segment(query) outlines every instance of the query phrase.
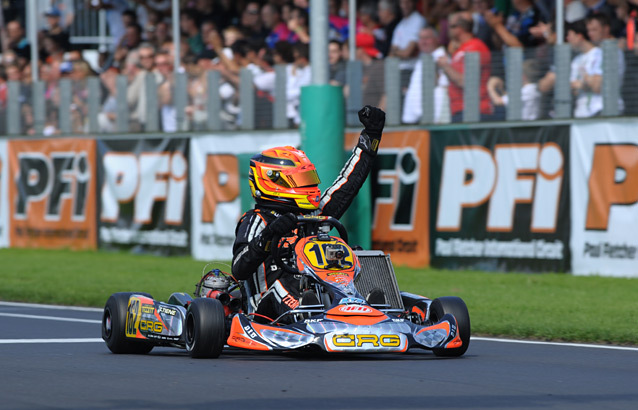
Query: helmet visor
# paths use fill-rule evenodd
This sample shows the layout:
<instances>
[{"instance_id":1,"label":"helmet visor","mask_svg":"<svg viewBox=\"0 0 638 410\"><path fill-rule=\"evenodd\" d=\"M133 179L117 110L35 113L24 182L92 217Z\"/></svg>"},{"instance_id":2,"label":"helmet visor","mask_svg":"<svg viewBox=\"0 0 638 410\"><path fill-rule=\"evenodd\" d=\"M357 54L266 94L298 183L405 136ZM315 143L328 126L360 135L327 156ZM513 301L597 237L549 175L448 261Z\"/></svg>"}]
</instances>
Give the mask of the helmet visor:
<instances>
[{"instance_id":1,"label":"helmet visor","mask_svg":"<svg viewBox=\"0 0 638 410\"><path fill-rule=\"evenodd\" d=\"M280 179L278 182L283 186L289 188L303 187L317 185L320 183L320 180L316 171L317 170L312 169L307 171L297 172L290 174L285 174L285 171L280 174Z\"/></svg>"}]
</instances>

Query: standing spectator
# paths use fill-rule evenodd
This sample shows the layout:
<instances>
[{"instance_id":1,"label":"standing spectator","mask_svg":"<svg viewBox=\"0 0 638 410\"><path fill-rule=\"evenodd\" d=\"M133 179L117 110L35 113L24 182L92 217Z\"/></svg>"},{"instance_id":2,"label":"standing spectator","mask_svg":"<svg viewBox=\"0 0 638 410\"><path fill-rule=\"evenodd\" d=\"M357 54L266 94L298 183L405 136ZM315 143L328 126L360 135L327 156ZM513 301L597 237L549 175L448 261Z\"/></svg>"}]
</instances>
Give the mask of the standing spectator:
<instances>
[{"instance_id":1,"label":"standing spectator","mask_svg":"<svg viewBox=\"0 0 638 410\"><path fill-rule=\"evenodd\" d=\"M495 13L490 10L484 11L484 18L503 44L510 47L534 47L542 43L544 39L533 36L530 32L530 28L536 26L539 22L543 22L540 11L535 5L533 0L512 0L512 4L514 8L514 12L509 15L505 23L503 15L499 12Z\"/></svg>"},{"instance_id":2,"label":"standing spectator","mask_svg":"<svg viewBox=\"0 0 638 410\"><path fill-rule=\"evenodd\" d=\"M616 38L611 35L611 23L608 17L604 14L594 14L586 19L586 23L587 33L590 40L596 47L601 47L604 40L615 40ZM618 75L619 95L622 95L623 86L623 82L625 75L626 64L624 51L620 48L618 48ZM621 96L618 102L618 107L621 113L624 109L624 101Z\"/></svg>"},{"instance_id":3,"label":"standing spectator","mask_svg":"<svg viewBox=\"0 0 638 410\"><path fill-rule=\"evenodd\" d=\"M347 16L340 16L340 0L328 0L329 20L329 40L336 40L343 43L348 40L348 33L349 29Z\"/></svg>"},{"instance_id":4,"label":"standing spectator","mask_svg":"<svg viewBox=\"0 0 638 410\"><path fill-rule=\"evenodd\" d=\"M155 49L150 43L142 43L137 51L139 60L138 67L139 69L130 83L127 92L127 101L129 106L130 114L131 127L133 131L140 131L144 129L146 125L147 106L146 89L146 75L154 72L155 64ZM162 80L156 76L156 83L159 84Z\"/></svg>"},{"instance_id":5,"label":"standing spectator","mask_svg":"<svg viewBox=\"0 0 638 410\"><path fill-rule=\"evenodd\" d=\"M457 43L458 47L452 55L451 61L446 57L442 57L437 60L437 65L444 71L450 82L448 89L452 118L452 122L462 122L464 103L463 99L464 83L464 57L467 52L478 52L480 56L480 85L479 92L481 121L490 120L493 113L493 108L487 92L486 84L490 76L491 53L485 44L480 40L474 37L472 33L472 15L467 12L458 12L449 17L449 33L451 41Z\"/></svg>"},{"instance_id":6,"label":"standing spectator","mask_svg":"<svg viewBox=\"0 0 638 410\"><path fill-rule=\"evenodd\" d=\"M153 25L171 15L171 10L172 0L131 0L137 4L136 11L136 18L138 23L146 30L149 23Z\"/></svg>"},{"instance_id":7,"label":"standing spectator","mask_svg":"<svg viewBox=\"0 0 638 410\"><path fill-rule=\"evenodd\" d=\"M359 7L357 16L360 24L357 28L357 32L365 32L373 35L375 39L375 44L377 49L380 42L384 41L386 37L384 29L380 26L377 15L377 5L373 3L364 3Z\"/></svg>"},{"instance_id":8,"label":"standing spectator","mask_svg":"<svg viewBox=\"0 0 638 410\"><path fill-rule=\"evenodd\" d=\"M218 0L195 0L195 9L200 17L200 21L213 21L217 29L221 31L233 23L233 13L228 9Z\"/></svg>"},{"instance_id":9,"label":"standing spectator","mask_svg":"<svg viewBox=\"0 0 638 410\"><path fill-rule=\"evenodd\" d=\"M44 35L49 37L54 40L57 45L65 51L69 51L71 47L69 33L60 25L62 13L56 8L50 8L43 13L47 21L47 29L43 30Z\"/></svg>"},{"instance_id":10,"label":"standing spectator","mask_svg":"<svg viewBox=\"0 0 638 410\"><path fill-rule=\"evenodd\" d=\"M300 7L293 7L291 11L291 17L288 23L288 27L293 33L292 37L291 42L301 42L307 45L310 41L309 25L308 16L308 12L304 9Z\"/></svg>"},{"instance_id":11,"label":"standing spectator","mask_svg":"<svg viewBox=\"0 0 638 410\"><path fill-rule=\"evenodd\" d=\"M274 48L276 43L280 41L289 41L292 34L287 25L281 18L281 8L275 4L267 3L261 8L261 18L265 28L270 30L266 37L265 41L267 46L272 49Z\"/></svg>"},{"instance_id":12,"label":"standing spectator","mask_svg":"<svg viewBox=\"0 0 638 410\"><path fill-rule=\"evenodd\" d=\"M427 25L425 18L416 10L416 0L400 0L399 3L403 17L395 29L393 35L391 44L390 55L402 59L399 67L401 71L401 85L406 87L409 80L409 76L416 63L416 57L418 54L418 36L420 29Z\"/></svg>"},{"instance_id":13,"label":"standing spectator","mask_svg":"<svg viewBox=\"0 0 638 410\"><path fill-rule=\"evenodd\" d=\"M357 34L356 39L356 58L362 62L363 69L362 78L362 101L364 105L370 105L385 109L384 76L384 64L381 51L375 48L374 38L371 34L362 32Z\"/></svg>"},{"instance_id":14,"label":"standing spectator","mask_svg":"<svg viewBox=\"0 0 638 410\"><path fill-rule=\"evenodd\" d=\"M72 24L74 20L75 14L74 0L36 0L36 9L40 11L51 9L57 9L60 13L60 26L65 30L69 30L69 28ZM39 30L48 28L48 24L44 15L39 14L37 18L37 26Z\"/></svg>"},{"instance_id":15,"label":"standing spectator","mask_svg":"<svg viewBox=\"0 0 638 410\"><path fill-rule=\"evenodd\" d=\"M382 27L383 33L383 37L378 39L376 42L376 48L385 56L389 55L394 32L395 29L401 19L398 8L394 0L380 0L377 7L379 21Z\"/></svg>"},{"instance_id":16,"label":"standing spectator","mask_svg":"<svg viewBox=\"0 0 638 410\"><path fill-rule=\"evenodd\" d=\"M570 75L570 79L571 87L576 99L575 101L574 116L577 118L590 117L599 115L603 108L603 104L601 92L602 84L602 50L594 45L589 39L585 22L581 20L568 26L567 31L567 40L574 51L578 53L572 60Z\"/></svg>"},{"instance_id":17,"label":"standing spectator","mask_svg":"<svg viewBox=\"0 0 638 410\"><path fill-rule=\"evenodd\" d=\"M596 14L603 14L609 17L612 36L621 37L624 30L624 24L617 16L616 7L607 0L581 0L587 9L587 17Z\"/></svg>"},{"instance_id":18,"label":"standing spectator","mask_svg":"<svg viewBox=\"0 0 638 410\"><path fill-rule=\"evenodd\" d=\"M126 0L91 0L91 6L96 9L101 9L106 10L106 19L110 35L113 39L112 46L113 51L119 44L121 39L124 35L125 31L125 26L122 17L123 13L128 9L128 4Z\"/></svg>"},{"instance_id":19,"label":"standing spectator","mask_svg":"<svg viewBox=\"0 0 638 410\"><path fill-rule=\"evenodd\" d=\"M523 86L521 90L521 95L522 109L521 116L522 120L535 120L539 118L540 112L540 105L541 95L538 89L537 83L540 72L540 66L537 60L533 59L529 59L523 62L523 73L522 78ZM504 120L506 116L505 108L509 101L508 96L505 91L505 86L501 77L491 77L488 81L487 87L490 98L495 107L495 120Z\"/></svg>"},{"instance_id":20,"label":"standing spectator","mask_svg":"<svg viewBox=\"0 0 638 410\"><path fill-rule=\"evenodd\" d=\"M187 37L187 42L190 50L196 55L200 53L204 50L204 44L197 21L197 15L195 11L191 9L185 9L181 11L180 18L180 26L181 30Z\"/></svg>"},{"instance_id":21,"label":"standing spectator","mask_svg":"<svg viewBox=\"0 0 638 410\"><path fill-rule=\"evenodd\" d=\"M260 5L258 1L248 1L241 15L240 22L240 28L244 34L244 38L255 43L262 41L267 34L266 30L263 27L260 15Z\"/></svg>"},{"instance_id":22,"label":"standing spectator","mask_svg":"<svg viewBox=\"0 0 638 410\"><path fill-rule=\"evenodd\" d=\"M570 71L570 83L572 92L575 97L574 117L581 118L599 115L603 107L603 102L601 93L602 79L602 50L589 41L586 24L583 19L567 25L567 41L577 54L572 60ZM550 70L539 82L539 90L544 93L551 92L554 87L556 79L555 72Z\"/></svg>"},{"instance_id":23,"label":"standing spectator","mask_svg":"<svg viewBox=\"0 0 638 410\"><path fill-rule=\"evenodd\" d=\"M422 117L422 64L419 58L411 75L409 85L405 97L402 118L403 123L415 123ZM448 91L449 81L442 69L438 69L437 72L436 84L434 90L434 123L450 123L450 111ZM439 45L438 34L432 27L426 27L420 30L418 46L421 54L430 54L435 62L442 57L447 57L444 47Z\"/></svg>"},{"instance_id":24,"label":"standing spectator","mask_svg":"<svg viewBox=\"0 0 638 410\"><path fill-rule=\"evenodd\" d=\"M30 46L25 34L23 26L18 21L14 20L7 23L6 26L8 48L14 51L20 64L24 64L30 60Z\"/></svg>"},{"instance_id":25,"label":"standing spectator","mask_svg":"<svg viewBox=\"0 0 638 410\"><path fill-rule=\"evenodd\" d=\"M297 43L293 45L293 54L294 62L289 72L287 72L287 85L286 89L287 105L287 116L290 122L296 126L300 125L300 114L299 110L301 91L301 87L311 84L311 73L309 61L309 46L304 43Z\"/></svg>"},{"instance_id":26,"label":"standing spectator","mask_svg":"<svg viewBox=\"0 0 638 410\"><path fill-rule=\"evenodd\" d=\"M330 70L329 81L330 85L343 86L346 82L346 63L342 57L342 43L336 40L330 40L328 48L329 70Z\"/></svg>"}]
</instances>

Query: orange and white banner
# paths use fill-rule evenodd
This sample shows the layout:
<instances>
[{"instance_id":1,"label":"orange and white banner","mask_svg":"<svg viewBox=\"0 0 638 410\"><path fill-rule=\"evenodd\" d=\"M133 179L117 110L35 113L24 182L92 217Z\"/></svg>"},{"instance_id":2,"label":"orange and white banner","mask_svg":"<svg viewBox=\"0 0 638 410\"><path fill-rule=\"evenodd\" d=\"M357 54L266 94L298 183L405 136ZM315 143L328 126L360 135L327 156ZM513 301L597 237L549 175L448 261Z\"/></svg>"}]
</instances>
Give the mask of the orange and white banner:
<instances>
[{"instance_id":1,"label":"orange and white banner","mask_svg":"<svg viewBox=\"0 0 638 410\"><path fill-rule=\"evenodd\" d=\"M298 132L279 132L266 135L253 133L218 136L194 137L190 140L191 192L191 245L193 258L201 260L232 260L232 246L234 242L237 221L247 209L242 209L241 202L242 190L249 190L247 177L250 157L267 148L285 145L298 146L300 140Z\"/></svg>"},{"instance_id":2,"label":"orange and white banner","mask_svg":"<svg viewBox=\"0 0 638 410\"><path fill-rule=\"evenodd\" d=\"M88 139L75 139L27 140L11 140L8 144L9 177L10 217L10 243L12 247L96 249L96 208L95 204L96 190L95 141Z\"/></svg>"},{"instance_id":3,"label":"orange and white banner","mask_svg":"<svg viewBox=\"0 0 638 410\"><path fill-rule=\"evenodd\" d=\"M7 144L6 140L0 140L0 248L9 246L8 206L9 202L8 195L8 167Z\"/></svg>"},{"instance_id":4,"label":"orange and white banner","mask_svg":"<svg viewBox=\"0 0 638 410\"><path fill-rule=\"evenodd\" d=\"M399 265L418 267L428 266L430 260L429 231L429 165L430 135L427 130L384 132L383 141L378 151L374 174L378 177L373 181L373 204L372 249L380 249L390 254L393 262Z\"/></svg>"},{"instance_id":5,"label":"orange and white banner","mask_svg":"<svg viewBox=\"0 0 638 410\"><path fill-rule=\"evenodd\" d=\"M638 137L634 120L623 123L605 123L601 122L573 125L571 129L571 207L572 213L571 233L572 273L579 275L595 275L633 277L638 277L638 195Z\"/></svg>"}]
</instances>

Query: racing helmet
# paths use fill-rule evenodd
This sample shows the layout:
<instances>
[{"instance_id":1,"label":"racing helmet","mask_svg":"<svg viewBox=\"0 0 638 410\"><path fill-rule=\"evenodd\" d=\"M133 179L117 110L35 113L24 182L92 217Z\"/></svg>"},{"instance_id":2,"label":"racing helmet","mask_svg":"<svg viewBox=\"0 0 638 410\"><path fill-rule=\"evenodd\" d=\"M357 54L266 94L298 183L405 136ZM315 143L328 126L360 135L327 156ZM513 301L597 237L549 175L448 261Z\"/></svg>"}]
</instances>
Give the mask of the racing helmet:
<instances>
[{"instance_id":1,"label":"racing helmet","mask_svg":"<svg viewBox=\"0 0 638 410\"><path fill-rule=\"evenodd\" d=\"M249 182L252 195L259 204L292 211L309 212L318 209L321 194L318 185L320 181L315 166L308 158L304 152L291 146L268 148L250 159Z\"/></svg>"}]
</instances>

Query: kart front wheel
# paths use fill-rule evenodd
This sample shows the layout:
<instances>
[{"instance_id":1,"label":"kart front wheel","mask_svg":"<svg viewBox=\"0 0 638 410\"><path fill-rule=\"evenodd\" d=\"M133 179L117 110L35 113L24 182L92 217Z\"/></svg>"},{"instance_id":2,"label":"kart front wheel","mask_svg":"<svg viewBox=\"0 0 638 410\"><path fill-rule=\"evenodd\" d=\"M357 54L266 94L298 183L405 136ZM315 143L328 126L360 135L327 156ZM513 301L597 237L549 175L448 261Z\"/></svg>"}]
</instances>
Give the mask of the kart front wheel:
<instances>
[{"instance_id":1,"label":"kart front wheel","mask_svg":"<svg viewBox=\"0 0 638 410\"><path fill-rule=\"evenodd\" d=\"M445 357L460 357L466 352L469 346L471 329L469 313L466 305L462 299L458 297L449 296L435 299L430 306L430 318L434 324L437 322L446 314L451 314L457 319L457 330L462 342L462 347L447 349L443 348L433 349L434 355Z\"/></svg>"},{"instance_id":2,"label":"kart front wheel","mask_svg":"<svg viewBox=\"0 0 638 410\"><path fill-rule=\"evenodd\" d=\"M185 329L186 333L186 348L191 357L196 358L216 358L220 355L225 343L225 313L223 305L217 299L207 298L197 298L192 301L187 312Z\"/></svg>"},{"instance_id":3,"label":"kart front wheel","mask_svg":"<svg viewBox=\"0 0 638 410\"><path fill-rule=\"evenodd\" d=\"M102 325L102 337L105 341L110 351L116 354L147 354L153 349L153 345L147 342L127 338L125 333L128 304L130 296L134 294L142 295L150 297L150 295L142 293L120 292L111 295L107 301L103 312Z\"/></svg>"}]
</instances>

